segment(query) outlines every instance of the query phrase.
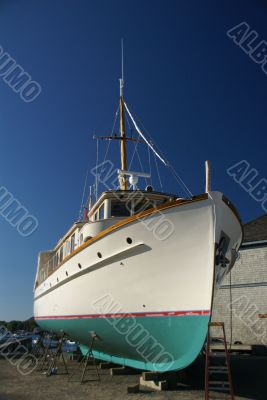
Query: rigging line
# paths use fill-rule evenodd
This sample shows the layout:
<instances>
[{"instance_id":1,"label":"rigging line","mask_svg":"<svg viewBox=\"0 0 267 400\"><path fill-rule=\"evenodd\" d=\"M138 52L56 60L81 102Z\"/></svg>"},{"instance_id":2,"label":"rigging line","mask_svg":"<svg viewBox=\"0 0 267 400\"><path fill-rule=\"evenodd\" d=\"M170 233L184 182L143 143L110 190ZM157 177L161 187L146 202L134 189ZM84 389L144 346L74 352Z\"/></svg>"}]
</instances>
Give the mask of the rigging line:
<instances>
[{"instance_id":1,"label":"rigging line","mask_svg":"<svg viewBox=\"0 0 267 400\"><path fill-rule=\"evenodd\" d=\"M137 141L134 146L134 150L132 156L128 169L129 171L131 168L131 166L134 159L135 153L139 156L138 149L137 151L138 142L139 141ZM129 129L131 130L131 128L128 117L127 118L127 114L125 114L126 121ZM142 166L140 162L140 164L142 169ZM140 157L139 160L140 161Z\"/></svg>"},{"instance_id":2,"label":"rigging line","mask_svg":"<svg viewBox=\"0 0 267 400\"><path fill-rule=\"evenodd\" d=\"M98 197L98 164L99 160L97 159L99 159L98 150L98 140L96 140L96 167L95 184L95 197L97 201Z\"/></svg>"},{"instance_id":3,"label":"rigging line","mask_svg":"<svg viewBox=\"0 0 267 400\"><path fill-rule=\"evenodd\" d=\"M136 123L133 117L128 108L126 103L124 102L125 107L127 112L135 127L135 128L139 134L143 139L146 143L152 150L158 158L162 161L165 166L167 166L167 163L165 161L158 153L154 148L153 146L146 138L142 133Z\"/></svg>"},{"instance_id":4,"label":"rigging line","mask_svg":"<svg viewBox=\"0 0 267 400\"><path fill-rule=\"evenodd\" d=\"M144 169L142 164L141 159L139 155L139 153L137 150L137 154L141 168L142 172L144 172ZM146 187L148 184L147 177L146 179L145 177Z\"/></svg>"},{"instance_id":5,"label":"rigging line","mask_svg":"<svg viewBox=\"0 0 267 400\"><path fill-rule=\"evenodd\" d=\"M233 325L233 318L232 301L232 280L231 269L229 274L229 278L230 298L230 344L229 351L231 350L232 344Z\"/></svg>"},{"instance_id":6,"label":"rigging line","mask_svg":"<svg viewBox=\"0 0 267 400\"><path fill-rule=\"evenodd\" d=\"M119 105L115 113L114 121L111 133L112 135L114 132L114 130L118 115L119 111Z\"/></svg>"},{"instance_id":7,"label":"rigging line","mask_svg":"<svg viewBox=\"0 0 267 400\"><path fill-rule=\"evenodd\" d=\"M103 163L102 163L100 172L99 177L103 176L102 175L103 170L104 166L108 153L111 142L112 141L108 141L107 148L106 146L106 151L104 157Z\"/></svg>"},{"instance_id":8,"label":"rigging line","mask_svg":"<svg viewBox=\"0 0 267 400\"><path fill-rule=\"evenodd\" d=\"M161 190L163 191L163 187L159 171L157 160L155 154L153 153L154 154L154 158L156 166L156 168L157 172L160 185Z\"/></svg>"},{"instance_id":9,"label":"rigging line","mask_svg":"<svg viewBox=\"0 0 267 400\"><path fill-rule=\"evenodd\" d=\"M170 162L164 157L167 164L166 166L168 167L176 180L180 186L187 196L192 197L193 195L192 193L187 186L183 180ZM151 136L147 130L146 130L141 121L140 122L142 126L143 126L144 130L148 135L151 139ZM157 147L156 144L155 147Z\"/></svg>"},{"instance_id":10,"label":"rigging line","mask_svg":"<svg viewBox=\"0 0 267 400\"><path fill-rule=\"evenodd\" d=\"M129 171L131 168L131 166L133 162L135 154L137 150L137 147L139 143L137 140L135 144L134 143L134 148L131 160L129 164L128 169ZM125 112L125 116L129 129L131 129L129 121L126 113Z\"/></svg>"},{"instance_id":11,"label":"rigging line","mask_svg":"<svg viewBox=\"0 0 267 400\"><path fill-rule=\"evenodd\" d=\"M135 117L138 121L142 127L143 129L149 137L150 140L147 140L146 138L146 143L149 142L151 146L148 146L153 150L151 151L155 151L162 154L160 154L160 157L166 162L162 162L167 166L168 163L167 162L159 147L154 141L152 137L147 130L141 120L134 111L133 114L135 114Z\"/></svg>"},{"instance_id":12,"label":"rigging line","mask_svg":"<svg viewBox=\"0 0 267 400\"><path fill-rule=\"evenodd\" d=\"M171 164L169 163L168 162L168 166L173 175L176 179L176 180L180 185L184 191L188 196L188 193L191 198L193 195L192 193L186 185L182 179Z\"/></svg>"},{"instance_id":13,"label":"rigging line","mask_svg":"<svg viewBox=\"0 0 267 400\"><path fill-rule=\"evenodd\" d=\"M109 140L107 145L104 157L103 163L102 163L100 172L99 177L103 176L102 175L103 170L104 166L109 150L110 144L111 144L111 140ZM111 132L111 135L113 135L117 119L119 111L119 105L116 111L113 124Z\"/></svg>"},{"instance_id":14,"label":"rigging line","mask_svg":"<svg viewBox=\"0 0 267 400\"><path fill-rule=\"evenodd\" d=\"M84 185L83 189L81 202L78 218L78 220L80 220L82 213L82 209L84 204L84 200L85 194L87 184L89 169L88 167L87 169Z\"/></svg>"},{"instance_id":15,"label":"rigging line","mask_svg":"<svg viewBox=\"0 0 267 400\"><path fill-rule=\"evenodd\" d=\"M135 153L137 151L137 147L139 143L138 141L137 141L134 146L134 150L132 156L132 157L128 168L130 171L132 163L134 159Z\"/></svg>"},{"instance_id":16,"label":"rigging line","mask_svg":"<svg viewBox=\"0 0 267 400\"><path fill-rule=\"evenodd\" d=\"M129 120L126 113L125 114L125 118L129 129L131 132L131 127L129 121Z\"/></svg>"},{"instance_id":17,"label":"rigging line","mask_svg":"<svg viewBox=\"0 0 267 400\"><path fill-rule=\"evenodd\" d=\"M191 198L193 195L182 179L169 161L164 157L165 161L165 166L169 167L176 180L180 185L187 195L189 194ZM149 137L152 144L153 144L152 149L154 152L153 146L161 153L160 149L158 147L155 143L153 143L151 135L149 133L144 126L140 119L137 116L137 118L142 126L143 128L143 129ZM163 159L163 156L162 157Z\"/></svg>"},{"instance_id":18,"label":"rigging line","mask_svg":"<svg viewBox=\"0 0 267 400\"><path fill-rule=\"evenodd\" d=\"M151 162L150 148L147 146L148 156L149 166L150 182L151 186L153 187L152 179L152 175Z\"/></svg>"}]
</instances>

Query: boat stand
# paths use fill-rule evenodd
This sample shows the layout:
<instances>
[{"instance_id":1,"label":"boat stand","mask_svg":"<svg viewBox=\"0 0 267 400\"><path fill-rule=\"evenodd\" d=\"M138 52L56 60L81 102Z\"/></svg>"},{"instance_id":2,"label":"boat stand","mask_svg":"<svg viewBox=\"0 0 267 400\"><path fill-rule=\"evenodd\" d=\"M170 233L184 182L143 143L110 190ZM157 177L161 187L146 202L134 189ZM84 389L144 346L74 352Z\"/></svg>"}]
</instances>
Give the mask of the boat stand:
<instances>
[{"instance_id":1,"label":"boat stand","mask_svg":"<svg viewBox=\"0 0 267 400\"><path fill-rule=\"evenodd\" d=\"M87 352L82 358L80 362L80 368L82 368L82 372L80 382L81 384L85 382L84 379L87 369L88 365L93 365L96 373L97 379L99 382L100 380L100 376L97 363L93 354L93 349L95 342L98 338L95 332L91 332L91 339L89 348ZM70 376L69 381L71 381L74 375L74 373Z\"/></svg>"},{"instance_id":2,"label":"boat stand","mask_svg":"<svg viewBox=\"0 0 267 400\"><path fill-rule=\"evenodd\" d=\"M48 377L55 374L57 369L57 362L58 362L60 358L63 362L66 374L69 374L66 362L62 349L64 342L65 337L66 339L66 335L63 331L62 333L55 351L51 351L50 356L50 360L51 360L49 364L46 372L46 376Z\"/></svg>"},{"instance_id":3,"label":"boat stand","mask_svg":"<svg viewBox=\"0 0 267 400\"><path fill-rule=\"evenodd\" d=\"M222 322L210 322L208 326L208 331L206 345L206 351L205 374L205 400L210 400L210 393L209 395L210 390L224 392L229 395L231 400L234 400L234 393L233 386L230 363L230 355L227 346L224 323ZM223 340L224 351L219 354L211 351L210 345L212 339ZM221 328L223 336L222 337L218 337L211 336L211 328ZM212 361L216 361L213 364Z\"/></svg>"},{"instance_id":4,"label":"boat stand","mask_svg":"<svg viewBox=\"0 0 267 400\"><path fill-rule=\"evenodd\" d=\"M45 337L45 333L42 339L38 341L37 348L35 351L38 355L40 360L39 366L37 370L40 371L42 371L46 369L52 356L53 356L53 350L51 346L53 339L56 339L55 334L53 334L50 336L50 340L48 344L46 345L44 345L43 340Z\"/></svg>"},{"instance_id":5,"label":"boat stand","mask_svg":"<svg viewBox=\"0 0 267 400\"><path fill-rule=\"evenodd\" d=\"M47 332L43 331L42 331L38 339L36 344L33 346L32 344L31 354L38 360L42 358L46 349L46 348L43 343L43 341Z\"/></svg>"}]
</instances>

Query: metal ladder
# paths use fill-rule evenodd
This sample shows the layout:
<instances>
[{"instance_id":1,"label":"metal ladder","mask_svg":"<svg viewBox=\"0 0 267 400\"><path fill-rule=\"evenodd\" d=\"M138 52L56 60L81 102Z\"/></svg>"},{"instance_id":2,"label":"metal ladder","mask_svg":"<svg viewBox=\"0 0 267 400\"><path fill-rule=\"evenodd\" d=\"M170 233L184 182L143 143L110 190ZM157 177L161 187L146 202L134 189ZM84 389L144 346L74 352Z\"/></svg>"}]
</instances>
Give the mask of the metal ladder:
<instances>
[{"instance_id":1,"label":"metal ladder","mask_svg":"<svg viewBox=\"0 0 267 400\"><path fill-rule=\"evenodd\" d=\"M208 331L206 345L206 351L205 374L205 400L210 400L210 390L225 392L229 395L231 400L234 400L234 394L230 363L230 355L227 346L224 323L222 322L210 322L208 326ZM218 339L223 340L224 352L220 352L220 355L211 351L210 345L212 339ZM221 328L223 337L212 337L211 332L211 328ZM217 359L217 364L212 363L213 359ZM218 376L221 378L219 380ZM223 361L223 364L220 362Z\"/></svg>"}]
</instances>

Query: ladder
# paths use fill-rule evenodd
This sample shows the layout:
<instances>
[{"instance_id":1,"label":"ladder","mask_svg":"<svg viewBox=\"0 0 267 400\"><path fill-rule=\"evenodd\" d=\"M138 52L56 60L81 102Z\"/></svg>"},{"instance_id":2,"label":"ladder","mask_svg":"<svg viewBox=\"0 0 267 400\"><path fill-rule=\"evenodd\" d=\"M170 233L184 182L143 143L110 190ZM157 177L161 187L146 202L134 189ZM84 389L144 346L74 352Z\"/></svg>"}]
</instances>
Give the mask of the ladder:
<instances>
[{"instance_id":1,"label":"ladder","mask_svg":"<svg viewBox=\"0 0 267 400\"><path fill-rule=\"evenodd\" d=\"M229 395L229 399L234 400L234 395L233 386L230 363L230 355L227 346L224 323L222 322L210 322L208 326L208 331L206 345L205 377L205 400L209 400L210 396L209 392L212 390L216 391L225 392ZM211 347L211 339L216 339L223 340L224 352L219 353L212 352ZM221 330L223 337L215 337L211 335L211 328L216 328Z\"/></svg>"}]
</instances>

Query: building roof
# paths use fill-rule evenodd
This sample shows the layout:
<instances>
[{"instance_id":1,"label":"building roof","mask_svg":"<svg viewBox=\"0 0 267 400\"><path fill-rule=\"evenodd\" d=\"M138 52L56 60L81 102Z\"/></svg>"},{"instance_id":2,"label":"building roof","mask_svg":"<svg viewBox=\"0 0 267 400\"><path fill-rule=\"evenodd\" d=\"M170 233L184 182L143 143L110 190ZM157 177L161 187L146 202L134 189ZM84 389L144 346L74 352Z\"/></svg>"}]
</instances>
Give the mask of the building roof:
<instances>
[{"instance_id":1,"label":"building roof","mask_svg":"<svg viewBox=\"0 0 267 400\"><path fill-rule=\"evenodd\" d=\"M266 214L262 216L245 224L244 225L244 238L243 243L249 242L253 242L258 241L267 240L267 214Z\"/></svg>"}]
</instances>

